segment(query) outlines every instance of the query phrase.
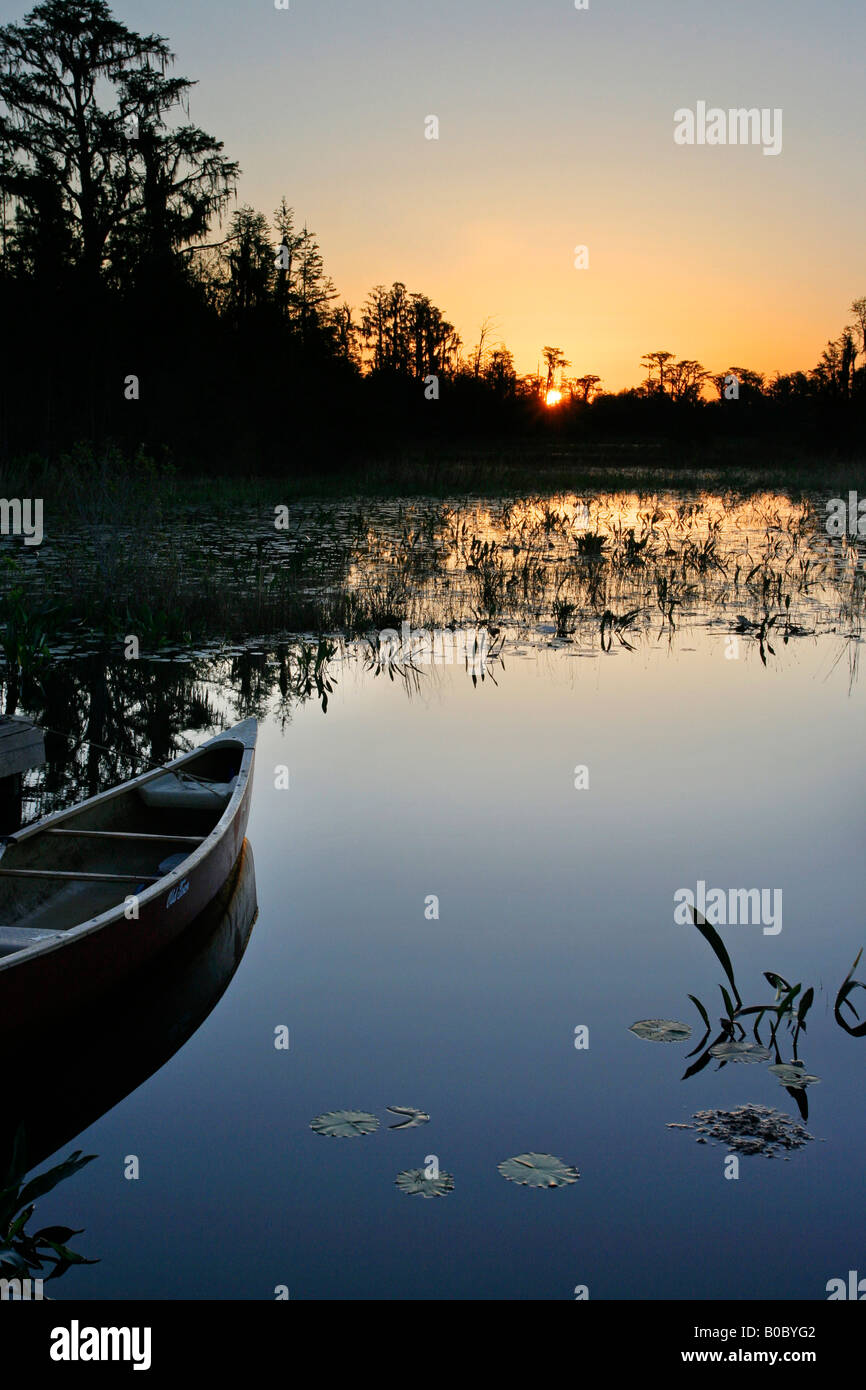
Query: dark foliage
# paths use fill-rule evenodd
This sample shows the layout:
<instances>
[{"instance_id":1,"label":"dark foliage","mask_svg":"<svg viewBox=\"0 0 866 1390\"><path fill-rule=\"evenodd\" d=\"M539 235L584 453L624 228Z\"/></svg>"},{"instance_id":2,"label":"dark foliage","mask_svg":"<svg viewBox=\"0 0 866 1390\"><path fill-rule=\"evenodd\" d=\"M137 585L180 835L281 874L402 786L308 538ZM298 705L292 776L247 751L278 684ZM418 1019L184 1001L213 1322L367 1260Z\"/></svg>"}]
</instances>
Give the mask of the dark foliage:
<instances>
[{"instance_id":1,"label":"dark foliage","mask_svg":"<svg viewBox=\"0 0 866 1390\"><path fill-rule=\"evenodd\" d=\"M866 299L852 305L855 320L825 351L815 370L767 380L740 366L712 376L699 362L659 350L643 358L647 379L636 389L608 395L595 374L567 378L568 363L559 347L544 347L545 374L518 378L506 346L491 341L489 320L466 354L454 327L426 295L410 292L402 282L374 287L360 313L338 302L317 242L283 199L271 220L247 205L228 214L240 172L220 143L188 120L189 80L171 76L172 55L165 38L137 34L115 20L104 0L44 0L24 21L0 28L0 312L4 329L0 377L0 458L7 461L35 453L53 460L77 443L174 459L179 466L224 473L342 471L363 455L456 441L705 441L771 438L846 450L862 443L866 377ZM546 404L551 389L561 396L553 409Z\"/></svg>"}]
</instances>

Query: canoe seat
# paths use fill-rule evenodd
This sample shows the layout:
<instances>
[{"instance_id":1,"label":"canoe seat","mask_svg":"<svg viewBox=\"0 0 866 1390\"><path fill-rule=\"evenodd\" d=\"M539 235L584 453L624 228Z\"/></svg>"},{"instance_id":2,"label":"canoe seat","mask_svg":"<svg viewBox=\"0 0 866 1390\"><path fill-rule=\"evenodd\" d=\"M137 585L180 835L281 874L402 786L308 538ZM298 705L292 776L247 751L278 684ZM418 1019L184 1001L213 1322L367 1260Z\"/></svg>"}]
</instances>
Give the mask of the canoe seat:
<instances>
[{"instance_id":1,"label":"canoe seat","mask_svg":"<svg viewBox=\"0 0 866 1390\"><path fill-rule=\"evenodd\" d=\"M22 950L34 945L60 937L63 933L31 928L8 926L0 926L0 955Z\"/></svg>"},{"instance_id":2,"label":"canoe seat","mask_svg":"<svg viewBox=\"0 0 866 1390\"><path fill-rule=\"evenodd\" d=\"M138 788L139 797L149 806L162 809L199 810L211 811L224 809L230 800L237 782L237 775L227 783L188 778L182 773L169 773L164 776L144 784Z\"/></svg>"}]
</instances>

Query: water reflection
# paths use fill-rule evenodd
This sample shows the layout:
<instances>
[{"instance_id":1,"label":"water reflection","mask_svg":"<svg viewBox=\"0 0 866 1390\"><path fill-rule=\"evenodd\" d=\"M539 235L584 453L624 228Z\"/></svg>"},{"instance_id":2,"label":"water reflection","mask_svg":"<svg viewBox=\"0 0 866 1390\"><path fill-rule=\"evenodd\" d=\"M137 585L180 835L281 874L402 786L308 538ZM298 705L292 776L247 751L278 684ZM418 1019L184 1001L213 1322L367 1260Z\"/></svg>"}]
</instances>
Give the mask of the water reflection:
<instances>
[{"instance_id":1,"label":"water reflection","mask_svg":"<svg viewBox=\"0 0 866 1390\"><path fill-rule=\"evenodd\" d=\"M4 1046L4 1090L0 1129L0 1189L16 1190L15 1202L7 1213L0 1190L0 1247L10 1242L2 1224L54 1186L71 1178L92 1156L82 1158L78 1152L48 1173L24 1185L25 1176L138 1088L184 1046L217 1005L241 962L257 915L255 869L251 846L245 841L236 869L215 899L172 950L162 955L158 963L136 976L126 989L92 1006L85 1017L65 1022L61 1035L48 1026L44 1041L30 1039ZM63 1260L60 1273L81 1258ZM16 1262L8 1255L10 1270Z\"/></svg>"},{"instance_id":2,"label":"water reflection","mask_svg":"<svg viewBox=\"0 0 866 1390\"><path fill-rule=\"evenodd\" d=\"M8 660L1 677L3 708L17 708L49 730L47 771L27 778L25 815L29 819L94 794L130 776L147 762L163 763L232 719L273 714L284 727L302 705L315 701L324 714L349 667L400 684L409 696L434 682L442 664L459 667L476 688L499 681L510 659L558 651L565 657L629 661L658 648L678 657L702 634L730 659L756 660L784 675L789 655L802 644L825 647L828 672L846 661L850 686L857 679L866 593L866 543L828 537L821 496L793 500L782 493L726 494L707 491L695 494L614 492L484 500L296 504L289 532L276 532L271 518L250 508L227 530L222 519L198 514L170 522L145 550L130 532L144 595L170 565L177 573L165 619L141 639L140 660L123 660L123 639L104 635L79 617L62 640L52 636L48 663ZM117 564L117 536L81 528L46 540L37 565L26 555L12 579L0 573L0 605L11 631L10 592L26 607L64 593L80 560L80 585L95 584L102 547ZM173 645L164 632L195 627L204 612L214 639ZM261 624L280 615L297 626L263 631ZM222 599L211 602L201 585L219 581ZM281 605L261 599L279 589Z\"/></svg>"},{"instance_id":3,"label":"water reflection","mask_svg":"<svg viewBox=\"0 0 866 1390\"><path fill-rule=\"evenodd\" d=\"M709 1011L697 995L688 994L704 1025L703 1035L687 1057L697 1057L681 1078L688 1080L716 1061L719 1071L729 1064L769 1064L768 1068L793 1099L804 1122L808 1117L807 1087L819 1083L821 1078L808 1072L799 1054L799 1037L807 1030L807 1017L816 997L812 985L804 990L801 982L793 984L776 972L764 971L764 978L775 992L773 1000L751 1005L744 1004L726 946L710 922L694 908L690 909L695 927L708 944L724 972L731 991L719 983L725 1013L718 1019L720 1031L709 1041L713 1031ZM850 997L859 989L866 990L866 983L853 978L862 954L862 949L838 990L834 1007L835 1019L844 1030L854 1037L866 1036L866 1023L862 1023ZM655 1042L685 1042L691 1038L690 1025L674 1020L646 1019L631 1025L630 1030L642 1039ZM790 1039L791 1059L784 1061L780 1050L779 1033L783 1027ZM844 1006L858 1023L855 1027L841 1013ZM749 1019L754 1041L748 1040L744 1020Z\"/></svg>"}]
</instances>

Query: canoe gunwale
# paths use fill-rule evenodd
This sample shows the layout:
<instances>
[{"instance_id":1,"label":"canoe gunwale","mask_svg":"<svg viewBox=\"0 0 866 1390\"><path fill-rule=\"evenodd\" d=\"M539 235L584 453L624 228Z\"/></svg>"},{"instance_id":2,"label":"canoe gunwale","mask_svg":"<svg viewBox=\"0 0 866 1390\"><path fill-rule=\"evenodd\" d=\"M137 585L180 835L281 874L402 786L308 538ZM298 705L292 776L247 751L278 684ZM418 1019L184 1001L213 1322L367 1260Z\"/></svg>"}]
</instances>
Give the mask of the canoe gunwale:
<instances>
[{"instance_id":1,"label":"canoe gunwale","mask_svg":"<svg viewBox=\"0 0 866 1390\"><path fill-rule=\"evenodd\" d=\"M147 772L76 804L50 814L8 839L15 845L55 827L86 809L132 791L157 776L174 771L219 743L236 743L242 750L242 759L235 786L222 814L210 832L182 863L152 883L135 897L143 908L149 906L176 884L194 875L229 831L245 800L254 761L257 732L257 720L250 718L221 733L158 770ZM0 974L36 957L43 957L101 931L124 919L125 900L72 927L59 932L49 940L35 943L0 958ZM4 844L0 850L0 866L6 849Z\"/></svg>"}]
</instances>

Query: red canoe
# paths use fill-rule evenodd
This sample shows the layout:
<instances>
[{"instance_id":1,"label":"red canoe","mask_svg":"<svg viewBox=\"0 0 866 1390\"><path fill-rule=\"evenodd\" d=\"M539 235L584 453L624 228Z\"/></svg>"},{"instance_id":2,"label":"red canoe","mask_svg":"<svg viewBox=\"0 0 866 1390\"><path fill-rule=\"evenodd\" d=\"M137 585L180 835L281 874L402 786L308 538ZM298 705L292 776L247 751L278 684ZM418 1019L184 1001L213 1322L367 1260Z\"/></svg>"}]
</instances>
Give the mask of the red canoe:
<instances>
[{"instance_id":1,"label":"red canoe","mask_svg":"<svg viewBox=\"0 0 866 1390\"><path fill-rule=\"evenodd\" d=\"M9 837L0 853L0 1030L6 1034L51 1021L110 989L175 940L215 897L238 861L248 820L257 730L256 719L248 719L159 770L149 772L64 811L60 811Z\"/></svg>"}]
</instances>

